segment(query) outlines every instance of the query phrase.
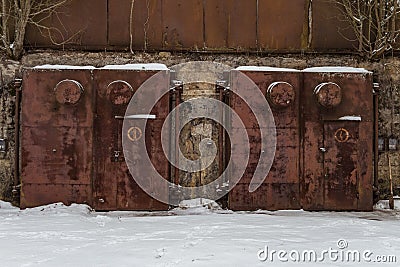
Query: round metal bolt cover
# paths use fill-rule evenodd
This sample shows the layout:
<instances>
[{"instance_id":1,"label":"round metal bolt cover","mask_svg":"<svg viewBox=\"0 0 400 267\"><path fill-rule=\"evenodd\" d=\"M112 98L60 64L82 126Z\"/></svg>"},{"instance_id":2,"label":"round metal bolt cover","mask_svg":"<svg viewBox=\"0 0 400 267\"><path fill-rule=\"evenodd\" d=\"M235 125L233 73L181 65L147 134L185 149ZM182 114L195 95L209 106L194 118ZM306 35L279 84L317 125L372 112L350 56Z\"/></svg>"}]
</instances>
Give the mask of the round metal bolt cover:
<instances>
[{"instance_id":1,"label":"round metal bolt cover","mask_svg":"<svg viewBox=\"0 0 400 267\"><path fill-rule=\"evenodd\" d=\"M76 104L80 99L84 91L83 86L78 82L74 80L67 80L69 79L61 81L57 84L54 90L55 96L57 101L61 104Z\"/></svg>"},{"instance_id":2,"label":"round metal bolt cover","mask_svg":"<svg viewBox=\"0 0 400 267\"><path fill-rule=\"evenodd\" d=\"M108 85L107 93L110 100L114 105L121 105L128 104L130 101L134 93L133 90L132 86L128 83L126 81L118 80L119 81L114 81Z\"/></svg>"},{"instance_id":3,"label":"round metal bolt cover","mask_svg":"<svg viewBox=\"0 0 400 267\"><path fill-rule=\"evenodd\" d=\"M268 87L267 92L267 98L271 105L278 108L286 108L293 104L294 103L296 98L296 94L294 89L292 85L286 82L274 82Z\"/></svg>"},{"instance_id":4,"label":"round metal bolt cover","mask_svg":"<svg viewBox=\"0 0 400 267\"><path fill-rule=\"evenodd\" d=\"M337 83L327 82L329 83L322 83L317 86L314 91L314 93L316 97L317 102L322 106L326 108L333 108L338 106L342 101L342 90L339 85L335 84Z\"/></svg>"}]
</instances>

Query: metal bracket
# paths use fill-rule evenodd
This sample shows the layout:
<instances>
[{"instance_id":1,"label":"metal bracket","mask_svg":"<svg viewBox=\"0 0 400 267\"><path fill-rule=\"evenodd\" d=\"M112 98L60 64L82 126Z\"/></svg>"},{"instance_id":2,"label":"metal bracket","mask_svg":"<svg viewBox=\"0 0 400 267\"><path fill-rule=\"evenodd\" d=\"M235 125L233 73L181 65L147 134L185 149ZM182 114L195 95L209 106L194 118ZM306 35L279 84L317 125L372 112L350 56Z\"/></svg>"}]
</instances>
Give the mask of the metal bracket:
<instances>
[{"instance_id":1,"label":"metal bracket","mask_svg":"<svg viewBox=\"0 0 400 267\"><path fill-rule=\"evenodd\" d=\"M0 153L6 153L7 151L7 144L6 139L0 139Z\"/></svg>"},{"instance_id":2,"label":"metal bracket","mask_svg":"<svg viewBox=\"0 0 400 267\"><path fill-rule=\"evenodd\" d=\"M120 116L115 116L115 119L119 119L123 120L126 119L130 120L141 119L152 119L152 120L156 119L156 115L148 114L135 114L137 115Z\"/></svg>"},{"instance_id":3,"label":"metal bracket","mask_svg":"<svg viewBox=\"0 0 400 267\"><path fill-rule=\"evenodd\" d=\"M375 95L379 95L380 89L380 84L378 83L373 83L373 94Z\"/></svg>"}]
</instances>

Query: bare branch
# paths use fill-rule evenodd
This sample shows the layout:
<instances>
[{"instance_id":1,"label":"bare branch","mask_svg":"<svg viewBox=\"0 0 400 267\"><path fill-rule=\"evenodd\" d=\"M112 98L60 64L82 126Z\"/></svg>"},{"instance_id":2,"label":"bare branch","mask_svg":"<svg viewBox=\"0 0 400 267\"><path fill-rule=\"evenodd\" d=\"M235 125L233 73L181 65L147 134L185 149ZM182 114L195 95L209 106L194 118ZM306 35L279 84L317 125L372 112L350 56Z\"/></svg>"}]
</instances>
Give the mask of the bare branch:
<instances>
[{"instance_id":1,"label":"bare branch","mask_svg":"<svg viewBox=\"0 0 400 267\"><path fill-rule=\"evenodd\" d=\"M399 0L333 0L334 3L340 6L347 21L353 30L358 41L358 45L357 49L360 54L369 59L379 58L388 52L392 50L397 38L399 37L400 30L397 24L400 18L400 11Z\"/></svg>"},{"instance_id":2,"label":"bare branch","mask_svg":"<svg viewBox=\"0 0 400 267\"><path fill-rule=\"evenodd\" d=\"M0 13L0 49L6 52L8 56L17 59L22 55L26 29L28 23L36 26L41 33L46 32L52 43L57 45L65 43L75 38L80 33L77 33L68 38L64 38L60 30L50 26L45 26L45 21L54 16L58 16L59 9L66 4L70 0L1 0ZM62 36L62 42L56 42L52 35L55 33ZM14 32L10 33L12 28L14 28Z\"/></svg>"}]
</instances>

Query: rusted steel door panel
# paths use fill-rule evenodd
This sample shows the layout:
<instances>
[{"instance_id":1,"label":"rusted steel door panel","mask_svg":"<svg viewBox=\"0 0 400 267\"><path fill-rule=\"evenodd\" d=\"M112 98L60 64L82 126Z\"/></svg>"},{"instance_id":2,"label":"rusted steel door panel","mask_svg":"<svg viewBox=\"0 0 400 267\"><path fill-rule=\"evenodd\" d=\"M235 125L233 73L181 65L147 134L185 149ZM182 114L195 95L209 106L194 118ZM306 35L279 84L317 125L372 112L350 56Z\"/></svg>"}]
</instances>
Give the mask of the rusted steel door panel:
<instances>
[{"instance_id":1,"label":"rusted steel door panel","mask_svg":"<svg viewBox=\"0 0 400 267\"><path fill-rule=\"evenodd\" d=\"M257 46L257 38L256 34L257 24L257 1L255 0L240 1L230 0L204 0L204 7L205 39L205 46L209 49L223 49L254 50Z\"/></svg>"},{"instance_id":2,"label":"rusted steel door panel","mask_svg":"<svg viewBox=\"0 0 400 267\"><path fill-rule=\"evenodd\" d=\"M21 194L21 208L30 208L53 203L62 202L67 205L75 203L87 204L90 205L91 193L91 186L82 184L46 184L26 183L23 184L24 189Z\"/></svg>"},{"instance_id":3,"label":"rusted steel door panel","mask_svg":"<svg viewBox=\"0 0 400 267\"><path fill-rule=\"evenodd\" d=\"M282 182L291 183L299 183L299 155L295 154L298 152L298 148L292 147L281 147L276 147L274 162L271 168L270 172L266 177L265 183L278 183ZM240 181L242 183L250 183L251 180L258 162L260 159L260 152L251 152L249 159L249 162L246 173L243 176ZM232 159L239 158L239 155L232 155ZM258 146L258 150L260 149Z\"/></svg>"},{"instance_id":4,"label":"rusted steel door panel","mask_svg":"<svg viewBox=\"0 0 400 267\"><path fill-rule=\"evenodd\" d=\"M229 209L234 210L247 210L252 209L253 205L249 191L249 184L247 183L238 183L229 193Z\"/></svg>"},{"instance_id":5,"label":"rusted steel door panel","mask_svg":"<svg viewBox=\"0 0 400 267\"><path fill-rule=\"evenodd\" d=\"M356 208L358 195L357 191L358 177L358 156L359 122L340 122L324 121L324 148L326 151L324 154L324 179L325 183L324 190L324 208L335 210L350 210Z\"/></svg>"},{"instance_id":6,"label":"rusted steel door panel","mask_svg":"<svg viewBox=\"0 0 400 267\"><path fill-rule=\"evenodd\" d=\"M202 49L204 41L203 34L203 1L199 0L169 0L167 1L162 1L163 27L163 48L172 50L189 49Z\"/></svg>"},{"instance_id":7,"label":"rusted steel door panel","mask_svg":"<svg viewBox=\"0 0 400 267\"><path fill-rule=\"evenodd\" d=\"M312 6L312 42L311 47L319 51L346 49L353 50L357 43L355 34L342 12L344 12L340 6L332 1L318 0L313 0L311 4Z\"/></svg>"},{"instance_id":8,"label":"rusted steel door panel","mask_svg":"<svg viewBox=\"0 0 400 267\"><path fill-rule=\"evenodd\" d=\"M230 102L232 107L238 114L246 128L249 137L250 145L250 157L245 173L236 187L229 193L229 208L234 209L248 210L263 209L274 210L279 208L288 209L298 209L300 206L300 172L299 167L300 147L299 124L299 98L301 83L301 73L297 72L271 71L243 71L243 73L252 80L270 103L276 126L276 133L277 143L275 155L269 155L273 148L265 148L269 151L264 151L261 158L261 136L259 127L256 119L251 110L237 94L231 94ZM270 172L265 174L266 178L260 188L253 193L250 193L248 188L258 162L266 155L275 157ZM232 80L232 91L235 92L235 86L243 86L240 77L238 81ZM240 128L240 124L232 122L232 130L236 131ZM235 152L231 154L232 159L241 158ZM272 129L263 129L263 132L274 134ZM278 83L286 83L282 86ZM266 108L264 112L269 112ZM249 98L251 101L251 94ZM232 143L236 142L231 140Z\"/></svg>"},{"instance_id":9,"label":"rusted steel door panel","mask_svg":"<svg viewBox=\"0 0 400 267\"><path fill-rule=\"evenodd\" d=\"M98 49L104 48L107 44L107 0L87 0L83 1L77 0L71 0L57 9L47 20L45 17L39 19L45 19L40 23L45 27L49 27L39 29L35 26L29 23L27 27L25 42L25 46L46 47L71 47L76 47ZM47 13L42 16L47 16Z\"/></svg>"},{"instance_id":10,"label":"rusted steel door panel","mask_svg":"<svg viewBox=\"0 0 400 267\"><path fill-rule=\"evenodd\" d=\"M303 160L302 205L305 210L353 210L366 211L372 209L372 201L373 123L373 110L372 77L371 73L351 73L309 72L305 71L304 76L305 89L302 96L303 100L304 132Z\"/></svg>"},{"instance_id":11,"label":"rusted steel door panel","mask_svg":"<svg viewBox=\"0 0 400 267\"><path fill-rule=\"evenodd\" d=\"M373 135L372 131L373 127L372 123L366 122L368 123L361 122L359 128L358 155L358 166L360 170L358 177L358 210L365 211L371 211L373 208L373 186L374 182L373 175L373 148L371 140Z\"/></svg>"},{"instance_id":12,"label":"rusted steel door panel","mask_svg":"<svg viewBox=\"0 0 400 267\"><path fill-rule=\"evenodd\" d=\"M131 138L146 138L148 152L154 166L165 178L169 180L168 161L164 155L158 153L162 150L161 141L161 127L169 111L169 94L165 95L154 108L151 114L156 116L157 120L149 120L145 129L144 120L132 120L128 121L138 132L122 133L123 120L114 118L118 116L124 116L132 96L143 83L154 75L157 71L100 70L99 70L94 70L94 81L97 94L95 129L96 135L95 140L96 170L93 184L94 188L94 207L99 210L163 210L168 209L168 205L160 203L149 196L138 186L131 175L123 157L122 134L130 134ZM132 145L132 153L139 157L146 152L138 150ZM165 72L165 81L159 81L169 86L169 75ZM109 89L116 81L120 84L122 80L125 85L116 85L114 89ZM123 87L132 87L132 93L128 94Z\"/></svg>"},{"instance_id":13,"label":"rusted steel door panel","mask_svg":"<svg viewBox=\"0 0 400 267\"><path fill-rule=\"evenodd\" d=\"M285 129L289 127L298 129L299 125L298 124L299 114L298 110L299 106L299 95L301 84L301 72L277 71L242 71L242 73L248 76L256 85L267 98L267 93L272 84L276 82L284 82L289 84L292 88L289 89L293 92L293 98L287 107L274 107L270 100L269 103L274 115L275 123L276 127ZM287 94L288 92L284 92Z\"/></svg>"},{"instance_id":14,"label":"rusted steel door panel","mask_svg":"<svg viewBox=\"0 0 400 267\"><path fill-rule=\"evenodd\" d=\"M162 7L161 0L138 0L134 1L130 0L121 0L117 1L108 1L108 43L110 46L123 47L130 47L130 35L132 34L132 44L134 49L162 49L162 16L161 9ZM132 20L130 22L131 9L132 8Z\"/></svg>"},{"instance_id":15,"label":"rusted steel door panel","mask_svg":"<svg viewBox=\"0 0 400 267\"><path fill-rule=\"evenodd\" d=\"M23 142L22 151L24 156L23 167L23 183L44 184L52 183L57 184L85 184L90 185L91 179L92 156L91 155L92 145L90 141L92 138L92 129L83 127L76 128L70 127L63 127L51 128L43 126L44 127L23 127Z\"/></svg>"},{"instance_id":16,"label":"rusted steel door panel","mask_svg":"<svg viewBox=\"0 0 400 267\"><path fill-rule=\"evenodd\" d=\"M73 70L60 70L38 69L31 70L27 70L24 76L24 94L23 107L21 115L21 122L23 126L30 127L38 127L42 125L50 125L54 127L74 127L78 126L91 128L93 119L91 80L89 71ZM77 104L73 105L66 105L58 102L56 98L56 94L55 90L58 83L66 80L71 80L78 81L82 86L84 91L81 98Z\"/></svg>"},{"instance_id":17,"label":"rusted steel door panel","mask_svg":"<svg viewBox=\"0 0 400 267\"><path fill-rule=\"evenodd\" d=\"M91 194L92 159L93 113L93 96L90 70L70 70L30 69L25 71L23 82L23 96L21 108L21 181L22 185L21 192L21 207L31 207L51 203L57 200L66 203L90 203L90 198L86 198ZM80 196L75 190L84 192ZM67 103L73 100L74 103Z\"/></svg>"},{"instance_id":18,"label":"rusted steel door panel","mask_svg":"<svg viewBox=\"0 0 400 267\"><path fill-rule=\"evenodd\" d=\"M254 48L257 48L257 1L253 0L249 0L247 1L230 1L230 7L231 13L228 18L228 28L229 30L228 35L228 47L240 50L254 50ZM243 18L247 18L244 21Z\"/></svg>"},{"instance_id":19,"label":"rusted steel door panel","mask_svg":"<svg viewBox=\"0 0 400 267\"><path fill-rule=\"evenodd\" d=\"M304 27L308 28L308 21L306 15L306 0L282 0L278 1L272 0L259 0L258 3L258 38L258 44L261 49L266 50L291 50L293 51L301 49L302 38L306 38L305 42L307 42L308 35L303 33ZM289 19L291 23L287 23Z\"/></svg>"},{"instance_id":20,"label":"rusted steel door panel","mask_svg":"<svg viewBox=\"0 0 400 267\"><path fill-rule=\"evenodd\" d=\"M292 209L299 209L301 208L299 204L298 183L290 184L292 183L280 183L262 184L259 189L252 193L249 192L249 185L246 183L238 183L230 193L230 209L235 210L279 210L291 208Z\"/></svg>"},{"instance_id":21,"label":"rusted steel door panel","mask_svg":"<svg viewBox=\"0 0 400 267\"><path fill-rule=\"evenodd\" d=\"M303 160L302 175L300 186L301 190L301 196L302 206L304 209L315 210L323 209L324 196L323 193L324 182L323 175L323 154L320 150L323 146L323 129L319 121L304 121L304 135L302 156Z\"/></svg>"}]
</instances>

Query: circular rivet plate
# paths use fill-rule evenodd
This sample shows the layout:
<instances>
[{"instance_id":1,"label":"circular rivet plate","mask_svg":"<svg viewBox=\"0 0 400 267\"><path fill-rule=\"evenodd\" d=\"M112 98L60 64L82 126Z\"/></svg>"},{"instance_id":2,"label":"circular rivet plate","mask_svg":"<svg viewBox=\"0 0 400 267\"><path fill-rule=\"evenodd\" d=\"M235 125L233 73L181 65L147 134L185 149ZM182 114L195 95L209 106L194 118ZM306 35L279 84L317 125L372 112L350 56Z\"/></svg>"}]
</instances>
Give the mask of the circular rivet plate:
<instances>
[{"instance_id":1,"label":"circular rivet plate","mask_svg":"<svg viewBox=\"0 0 400 267\"><path fill-rule=\"evenodd\" d=\"M326 108L333 108L338 106L342 101L342 91L340 87L336 83L332 83L331 82L327 83L323 83L318 85L315 89L314 93L316 97L317 102L322 106Z\"/></svg>"},{"instance_id":2,"label":"circular rivet plate","mask_svg":"<svg viewBox=\"0 0 400 267\"><path fill-rule=\"evenodd\" d=\"M121 105L128 104L131 99L133 95L133 90L132 86L128 83L124 81L120 80L112 82L108 85L107 92L109 98L111 102L115 105Z\"/></svg>"},{"instance_id":3,"label":"circular rivet plate","mask_svg":"<svg viewBox=\"0 0 400 267\"><path fill-rule=\"evenodd\" d=\"M272 106L280 108L286 108L293 104L294 103L296 98L296 94L292 85L286 82L274 82L268 87L267 94L267 98Z\"/></svg>"},{"instance_id":4,"label":"circular rivet plate","mask_svg":"<svg viewBox=\"0 0 400 267\"><path fill-rule=\"evenodd\" d=\"M76 104L80 99L83 93L83 89L82 85L78 82L74 80L63 80L57 84L54 90L55 96L57 101L62 104Z\"/></svg>"}]
</instances>

